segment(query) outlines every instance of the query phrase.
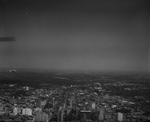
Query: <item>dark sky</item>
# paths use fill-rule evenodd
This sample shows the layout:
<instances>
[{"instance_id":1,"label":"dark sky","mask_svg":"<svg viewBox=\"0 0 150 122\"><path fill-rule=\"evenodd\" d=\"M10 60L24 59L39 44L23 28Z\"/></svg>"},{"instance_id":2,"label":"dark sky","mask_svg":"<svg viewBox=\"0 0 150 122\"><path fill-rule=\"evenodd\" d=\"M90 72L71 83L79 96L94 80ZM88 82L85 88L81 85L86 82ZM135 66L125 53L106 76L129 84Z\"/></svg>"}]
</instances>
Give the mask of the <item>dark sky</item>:
<instances>
[{"instance_id":1,"label":"dark sky","mask_svg":"<svg viewBox=\"0 0 150 122\"><path fill-rule=\"evenodd\" d=\"M150 15L149 6L150 8L149 0L59 0L5 0L1 0L0 7L0 53L0 68L25 68L34 69L38 68L45 69L64 69L87 70L116 71L149 71L150 67L149 38L149 13ZM12 37L14 41L10 41Z\"/></svg>"}]
</instances>

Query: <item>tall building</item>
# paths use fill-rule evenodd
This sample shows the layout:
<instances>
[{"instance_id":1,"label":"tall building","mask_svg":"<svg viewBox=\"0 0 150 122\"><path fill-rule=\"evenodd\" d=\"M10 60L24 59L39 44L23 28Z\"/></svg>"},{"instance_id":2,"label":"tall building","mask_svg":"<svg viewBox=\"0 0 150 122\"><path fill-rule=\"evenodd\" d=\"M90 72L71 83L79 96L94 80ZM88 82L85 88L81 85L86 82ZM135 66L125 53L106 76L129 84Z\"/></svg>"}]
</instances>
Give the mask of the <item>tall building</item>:
<instances>
[{"instance_id":1,"label":"tall building","mask_svg":"<svg viewBox=\"0 0 150 122\"><path fill-rule=\"evenodd\" d=\"M70 108L72 109L73 100L71 98L70 101Z\"/></svg>"},{"instance_id":2,"label":"tall building","mask_svg":"<svg viewBox=\"0 0 150 122\"><path fill-rule=\"evenodd\" d=\"M57 115L57 122L60 122L61 116L61 110L58 110Z\"/></svg>"},{"instance_id":3,"label":"tall building","mask_svg":"<svg viewBox=\"0 0 150 122\"><path fill-rule=\"evenodd\" d=\"M37 112L36 114L35 121L38 122L48 122L49 118L48 120L48 115L46 113L42 112Z\"/></svg>"},{"instance_id":4,"label":"tall building","mask_svg":"<svg viewBox=\"0 0 150 122\"><path fill-rule=\"evenodd\" d=\"M81 116L84 117L82 116L86 115L86 119L91 119L91 111L90 110L88 111L84 110L86 111L82 110L81 111Z\"/></svg>"},{"instance_id":5,"label":"tall building","mask_svg":"<svg viewBox=\"0 0 150 122\"><path fill-rule=\"evenodd\" d=\"M48 115L45 113L41 112L41 121L44 122L48 122Z\"/></svg>"},{"instance_id":6,"label":"tall building","mask_svg":"<svg viewBox=\"0 0 150 122\"><path fill-rule=\"evenodd\" d=\"M18 108L16 107L14 107L13 112L14 115L17 115L18 113Z\"/></svg>"},{"instance_id":7,"label":"tall building","mask_svg":"<svg viewBox=\"0 0 150 122\"><path fill-rule=\"evenodd\" d=\"M118 111L118 115L117 120L120 122L124 121L123 120L123 114L119 112Z\"/></svg>"},{"instance_id":8,"label":"tall building","mask_svg":"<svg viewBox=\"0 0 150 122\"><path fill-rule=\"evenodd\" d=\"M93 102L92 104L92 108L93 110L96 106L95 102Z\"/></svg>"},{"instance_id":9,"label":"tall building","mask_svg":"<svg viewBox=\"0 0 150 122\"><path fill-rule=\"evenodd\" d=\"M26 113L26 109L22 109L22 115L25 115Z\"/></svg>"},{"instance_id":10,"label":"tall building","mask_svg":"<svg viewBox=\"0 0 150 122\"><path fill-rule=\"evenodd\" d=\"M35 117L35 121L37 122L40 122L41 120L41 112L37 112Z\"/></svg>"},{"instance_id":11,"label":"tall building","mask_svg":"<svg viewBox=\"0 0 150 122\"><path fill-rule=\"evenodd\" d=\"M72 112L71 109L67 109L67 118L66 116L67 120L67 121L71 121L72 116Z\"/></svg>"},{"instance_id":12,"label":"tall building","mask_svg":"<svg viewBox=\"0 0 150 122\"><path fill-rule=\"evenodd\" d=\"M31 116L32 114L32 109L28 108L25 109L25 114Z\"/></svg>"},{"instance_id":13,"label":"tall building","mask_svg":"<svg viewBox=\"0 0 150 122\"><path fill-rule=\"evenodd\" d=\"M98 120L99 119L100 120L104 120L104 111L101 109L99 112Z\"/></svg>"},{"instance_id":14,"label":"tall building","mask_svg":"<svg viewBox=\"0 0 150 122\"><path fill-rule=\"evenodd\" d=\"M63 122L64 110L61 110L61 117L60 115L61 119L60 117L60 122Z\"/></svg>"}]
</instances>

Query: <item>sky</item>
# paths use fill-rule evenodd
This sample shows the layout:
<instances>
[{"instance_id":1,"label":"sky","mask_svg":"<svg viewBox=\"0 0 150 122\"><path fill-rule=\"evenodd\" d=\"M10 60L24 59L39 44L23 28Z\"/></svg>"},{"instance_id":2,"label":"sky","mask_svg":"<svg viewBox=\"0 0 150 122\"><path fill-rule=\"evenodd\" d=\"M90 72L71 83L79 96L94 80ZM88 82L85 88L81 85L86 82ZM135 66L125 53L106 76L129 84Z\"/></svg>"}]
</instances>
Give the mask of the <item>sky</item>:
<instances>
[{"instance_id":1,"label":"sky","mask_svg":"<svg viewBox=\"0 0 150 122\"><path fill-rule=\"evenodd\" d=\"M149 39L150 35L149 28L150 2L147 0L106 0L31 0L1 0L0 7L0 68L15 68L38 69L50 69L89 70L112 71L131 71L150 72L150 49Z\"/></svg>"}]
</instances>

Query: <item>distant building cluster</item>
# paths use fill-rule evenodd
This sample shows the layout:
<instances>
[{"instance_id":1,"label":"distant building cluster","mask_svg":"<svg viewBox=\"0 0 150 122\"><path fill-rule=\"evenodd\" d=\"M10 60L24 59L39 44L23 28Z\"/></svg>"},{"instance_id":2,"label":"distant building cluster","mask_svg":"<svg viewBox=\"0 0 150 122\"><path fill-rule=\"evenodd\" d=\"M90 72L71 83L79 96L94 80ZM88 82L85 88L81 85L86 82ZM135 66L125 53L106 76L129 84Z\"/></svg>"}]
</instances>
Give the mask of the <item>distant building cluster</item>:
<instances>
[{"instance_id":1,"label":"distant building cluster","mask_svg":"<svg viewBox=\"0 0 150 122\"><path fill-rule=\"evenodd\" d=\"M6 84L1 86L0 101L0 121L13 122L13 121L20 122L150 122L150 115L147 110L147 113L141 109L136 102L117 95L110 95L108 90L106 90L109 85L113 86L122 85L128 85L123 83L103 84L103 85L97 82L92 84L80 85L75 85L61 86L46 84L41 85L41 88L34 88L27 86L20 86L16 84ZM132 84L127 84L130 85Z\"/></svg>"}]
</instances>

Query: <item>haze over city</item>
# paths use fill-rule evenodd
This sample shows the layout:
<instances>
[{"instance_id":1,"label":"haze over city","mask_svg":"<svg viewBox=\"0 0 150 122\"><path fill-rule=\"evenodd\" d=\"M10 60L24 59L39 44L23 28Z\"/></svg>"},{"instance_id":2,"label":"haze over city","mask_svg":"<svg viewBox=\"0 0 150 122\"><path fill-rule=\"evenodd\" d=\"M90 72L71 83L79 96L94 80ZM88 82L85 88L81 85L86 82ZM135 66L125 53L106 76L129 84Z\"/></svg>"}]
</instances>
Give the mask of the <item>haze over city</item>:
<instances>
[{"instance_id":1,"label":"haze over city","mask_svg":"<svg viewBox=\"0 0 150 122\"><path fill-rule=\"evenodd\" d=\"M127 0L121 1L117 0L113 1L83 0L72 0L74 1L66 0L60 1L56 0L52 1L44 0L25 0L21 1L17 0L9 1L11 0L0 1L0 23L0 68L7 68L48 69L56 69L87 70L116 71L135 71L148 72L150 68L149 39L149 1L145 0Z\"/></svg>"},{"instance_id":2,"label":"haze over city","mask_svg":"<svg viewBox=\"0 0 150 122\"><path fill-rule=\"evenodd\" d=\"M150 34L149 28L150 0L0 0L0 122L150 122L150 45L149 40Z\"/></svg>"}]
</instances>

